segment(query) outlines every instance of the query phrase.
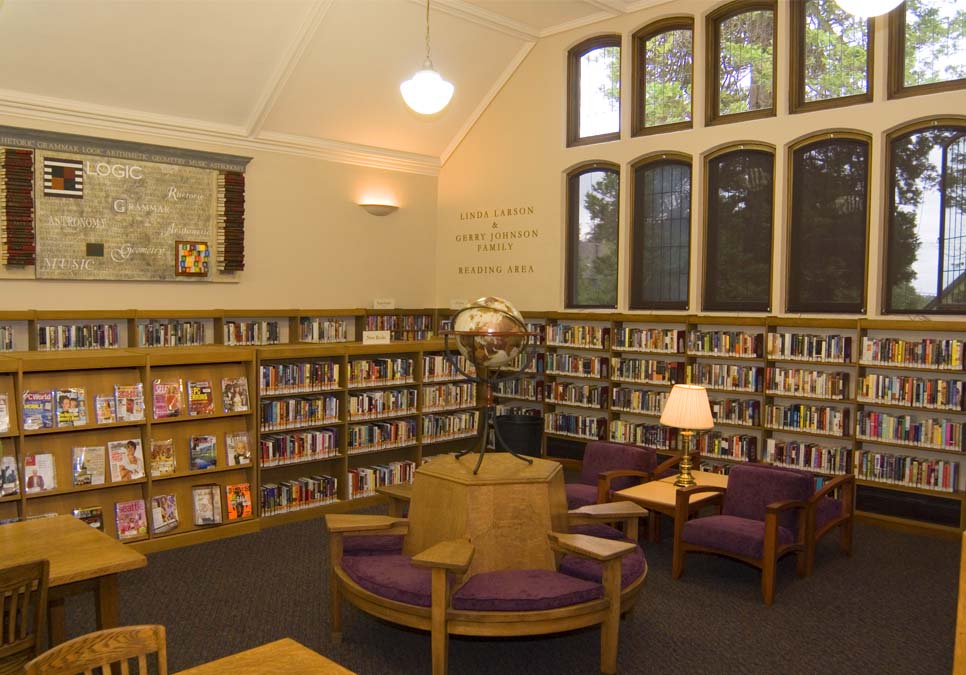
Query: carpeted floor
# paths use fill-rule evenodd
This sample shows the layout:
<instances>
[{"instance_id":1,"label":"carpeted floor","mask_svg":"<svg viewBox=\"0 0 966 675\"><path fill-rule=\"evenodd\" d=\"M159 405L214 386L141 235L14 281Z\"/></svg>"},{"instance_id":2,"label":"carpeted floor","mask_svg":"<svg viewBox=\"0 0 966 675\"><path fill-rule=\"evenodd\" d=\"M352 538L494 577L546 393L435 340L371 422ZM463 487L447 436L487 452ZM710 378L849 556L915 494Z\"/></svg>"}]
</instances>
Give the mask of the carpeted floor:
<instances>
[{"instance_id":1,"label":"carpeted floor","mask_svg":"<svg viewBox=\"0 0 966 675\"><path fill-rule=\"evenodd\" d=\"M737 562L710 556L689 555L684 576L677 582L670 578L671 541L645 547L650 570L639 604L620 628L619 671L623 673L950 673L952 664L959 554L958 542L858 524L855 535L855 552L851 560L839 555L833 535L822 542L813 576L803 580L795 577L793 557L780 563L775 604L769 608L760 602L760 572ZM282 637L292 637L362 675L430 673L429 635L383 623L347 605L344 642L335 645L327 640L326 539L323 523L318 520L271 528L255 534L150 555L147 568L120 576L122 623L162 623L168 628L169 667L172 672ZM542 638L508 640L453 638L449 649L452 675L556 675L598 673L599 631L586 630ZM68 602L68 629L71 636L93 630L92 598L81 596Z\"/></svg>"}]
</instances>

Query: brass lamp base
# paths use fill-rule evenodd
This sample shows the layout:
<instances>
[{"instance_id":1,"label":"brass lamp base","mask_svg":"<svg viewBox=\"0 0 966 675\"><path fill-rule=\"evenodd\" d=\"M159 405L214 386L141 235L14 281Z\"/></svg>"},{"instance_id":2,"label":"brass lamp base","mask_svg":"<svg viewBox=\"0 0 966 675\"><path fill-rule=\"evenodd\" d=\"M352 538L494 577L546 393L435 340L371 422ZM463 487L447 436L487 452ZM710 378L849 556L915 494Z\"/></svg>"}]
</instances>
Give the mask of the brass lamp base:
<instances>
[{"instance_id":1,"label":"brass lamp base","mask_svg":"<svg viewBox=\"0 0 966 675\"><path fill-rule=\"evenodd\" d=\"M679 473L674 482L675 487L691 487L697 484L691 473L692 465L690 454L691 454L691 439L695 432L688 430L682 430L681 433L685 438L684 453L679 465Z\"/></svg>"}]
</instances>

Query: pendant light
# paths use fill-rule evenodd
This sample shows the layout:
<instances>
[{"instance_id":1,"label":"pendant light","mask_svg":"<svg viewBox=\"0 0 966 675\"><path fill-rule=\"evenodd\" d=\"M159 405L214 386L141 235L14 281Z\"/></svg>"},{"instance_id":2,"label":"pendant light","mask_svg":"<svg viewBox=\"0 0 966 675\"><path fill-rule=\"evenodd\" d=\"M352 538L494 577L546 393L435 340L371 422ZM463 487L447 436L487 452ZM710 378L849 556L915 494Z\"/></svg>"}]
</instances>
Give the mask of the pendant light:
<instances>
[{"instance_id":1,"label":"pendant light","mask_svg":"<svg viewBox=\"0 0 966 675\"><path fill-rule=\"evenodd\" d=\"M454 93L454 85L444 80L434 68L430 56L429 0L426 1L426 59L421 70L400 85L400 90L406 104L414 111L420 114L429 115L437 113L446 107Z\"/></svg>"},{"instance_id":2,"label":"pendant light","mask_svg":"<svg viewBox=\"0 0 966 675\"><path fill-rule=\"evenodd\" d=\"M903 0L834 0L843 10L860 18L869 18L885 14L892 10L900 4Z\"/></svg>"}]
</instances>

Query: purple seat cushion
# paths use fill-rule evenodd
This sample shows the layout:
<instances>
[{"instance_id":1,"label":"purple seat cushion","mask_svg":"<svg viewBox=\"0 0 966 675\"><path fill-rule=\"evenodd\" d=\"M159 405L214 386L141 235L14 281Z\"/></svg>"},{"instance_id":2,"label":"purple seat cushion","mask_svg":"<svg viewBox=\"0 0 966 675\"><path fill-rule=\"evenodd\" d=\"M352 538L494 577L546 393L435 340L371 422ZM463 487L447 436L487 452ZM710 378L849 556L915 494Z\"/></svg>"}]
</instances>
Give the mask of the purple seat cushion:
<instances>
[{"instance_id":1,"label":"purple seat cushion","mask_svg":"<svg viewBox=\"0 0 966 675\"><path fill-rule=\"evenodd\" d=\"M398 554L402 553L404 535L345 535L343 539L343 556L363 556L393 554Z\"/></svg>"},{"instance_id":2,"label":"purple seat cushion","mask_svg":"<svg viewBox=\"0 0 966 675\"><path fill-rule=\"evenodd\" d=\"M603 563L580 556L568 554L563 557L560 564L559 571L565 574L596 583L603 583ZM646 569L646 561L639 545L635 551L624 556L621 561L622 588L626 587L640 577Z\"/></svg>"},{"instance_id":3,"label":"purple seat cushion","mask_svg":"<svg viewBox=\"0 0 966 675\"><path fill-rule=\"evenodd\" d=\"M589 485L581 483L573 483L565 485L568 509L573 509L597 503L597 484Z\"/></svg>"},{"instance_id":4,"label":"purple seat cushion","mask_svg":"<svg viewBox=\"0 0 966 675\"><path fill-rule=\"evenodd\" d=\"M603 597L602 585L550 570L502 570L474 575L452 595L452 605L454 609L475 611L535 611L552 609L592 601Z\"/></svg>"},{"instance_id":5,"label":"purple seat cushion","mask_svg":"<svg viewBox=\"0 0 966 675\"><path fill-rule=\"evenodd\" d=\"M357 555L343 558L342 567L346 574L360 586L375 594L385 598L408 604L427 607L431 606L431 569L413 566L409 556L394 554L382 555Z\"/></svg>"},{"instance_id":6,"label":"purple seat cushion","mask_svg":"<svg viewBox=\"0 0 966 675\"><path fill-rule=\"evenodd\" d=\"M615 470L636 470L650 472L656 467L656 449L604 441L592 441L585 446L579 483L597 486L599 474ZM640 479L635 477L619 477L610 482L612 491L617 491L640 483Z\"/></svg>"},{"instance_id":7,"label":"purple seat cushion","mask_svg":"<svg viewBox=\"0 0 966 675\"><path fill-rule=\"evenodd\" d=\"M754 559L760 559L763 555L764 534L765 530L764 521L749 519L728 515L717 515L692 519L684 525L682 539L687 543ZM789 529L779 525L777 535L779 547L793 543L795 536Z\"/></svg>"},{"instance_id":8,"label":"purple seat cushion","mask_svg":"<svg viewBox=\"0 0 966 675\"><path fill-rule=\"evenodd\" d=\"M728 485L721 514L746 519L764 521L767 506L776 502L788 500L796 500L806 502L814 492L814 480L808 473L775 469L769 466L754 464L745 464L734 467L728 475ZM779 525L795 534L800 510L790 509L779 514Z\"/></svg>"},{"instance_id":9,"label":"purple seat cushion","mask_svg":"<svg viewBox=\"0 0 966 675\"><path fill-rule=\"evenodd\" d=\"M618 540L625 540L625 535L621 530L601 523L590 523L570 526L569 530L571 534L579 534L607 539Z\"/></svg>"}]
</instances>

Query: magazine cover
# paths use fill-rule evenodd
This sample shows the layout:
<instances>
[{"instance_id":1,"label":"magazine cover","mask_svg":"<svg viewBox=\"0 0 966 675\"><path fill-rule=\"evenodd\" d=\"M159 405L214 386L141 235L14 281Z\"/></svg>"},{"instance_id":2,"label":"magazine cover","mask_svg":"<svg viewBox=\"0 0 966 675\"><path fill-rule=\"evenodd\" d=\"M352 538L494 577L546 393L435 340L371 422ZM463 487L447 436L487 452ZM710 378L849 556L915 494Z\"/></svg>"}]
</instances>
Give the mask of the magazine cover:
<instances>
[{"instance_id":1,"label":"magazine cover","mask_svg":"<svg viewBox=\"0 0 966 675\"><path fill-rule=\"evenodd\" d=\"M72 514L79 519L85 522L96 529L104 532L104 527L102 509L100 506L91 506L93 507L77 508L73 509Z\"/></svg>"},{"instance_id":2,"label":"magazine cover","mask_svg":"<svg viewBox=\"0 0 966 675\"><path fill-rule=\"evenodd\" d=\"M84 485L94 485L105 484L105 448L101 446L93 446L91 447L73 447L72 452L73 484L77 486Z\"/></svg>"},{"instance_id":3,"label":"magazine cover","mask_svg":"<svg viewBox=\"0 0 966 675\"><path fill-rule=\"evenodd\" d=\"M241 483L243 484L226 485L226 494L228 506L228 521L243 519L252 516L252 511L251 492L249 483Z\"/></svg>"},{"instance_id":4,"label":"magazine cover","mask_svg":"<svg viewBox=\"0 0 966 675\"><path fill-rule=\"evenodd\" d=\"M152 497L152 525L154 533L161 533L175 529L179 524L178 512L176 502L176 498L174 494L160 495Z\"/></svg>"},{"instance_id":5,"label":"magazine cover","mask_svg":"<svg viewBox=\"0 0 966 675\"><path fill-rule=\"evenodd\" d=\"M146 476L140 439L130 439L108 442L108 450L112 481L117 482L140 479Z\"/></svg>"},{"instance_id":6,"label":"magazine cover","mask_svg":"<svg viewBox=\"0 0 966 675\"><path fill-rule=\"evenodd\" d=\"M216 452L216 440L215 436L207 435L201 436L192 436L189 440L189 451L191 466L191 470L200 470L212 468L217 465Z\"/></svg>"},{"instance_id":7,"label":"magazine cover","mask_svg":"<svg viewBox=\"0 0 966 675\"><path fill-rule=\"evenodd\" d=\"M56 475L53 455L49 453L30 454L25 457L25 492L32 493L56 489Z\"/></svg>"},{"instance_id":8,"label":"magazine cover","mask_svg":"<svg viewBox=\"0 0 966 675\"><path fill-rule=\"evenodd\" d=\"M0 496L14 495L19 493L19 482L16 458L12 456L2 456L0 459Z\"/></svg>"},{"instance_id":9,"label":"magazine cover","mask_svg":"<svg viewBox=\"0 0 966 675\"><path fill-rule=\"evenodd\" d=\"M227 432L225 436L226 440L227 460L227 465L242 465L251 463L251 458L250 439L247 431L239 431L237 432Z\"/></svg>"},{"instance_id":10,"label":"magazine cover","mask_svg":"<svg viewBox=\"0 0 966 675\"><path fill-rule=\"evenodd\" d=\"M150 460L151 472L152 477L164 476L174 474L176 470L176 465L174 451L174 442L171 438L162 440L152 440L151 445L151 456Z\"/></svg>"},{"instance_id":11,"label":"magazine cover","mask_svg":"<svg viewBox=\"0 0 966 675\"><path fill-rule=\"evenodd\" d=\"M23 396L23 429L32 430L53 427L53 391L24 391Z\"/></svg>"},{"instance_id":12,"label":"magazine cover","mask_svg":"<svg viewBox=\"0 0 966 675\"><path fill-rule=\"evenodd\" d=\"M60 427L79 426L87 424L86 399L84 388L75 387L56 391L56 426Z\"/></svg>"},{"instance_id":13,"label":"magazine cover","mask_svg":"<svg viewBox=\"0 0 966 675\"><path fill-rule=\"evenodd\" d=\"M205 379L204 381L190 381L187 383L188 395L188 411L190 416L207 415L214 413L213 397L211 383Z\"/></svg>"},{"instance_id":14,"label":"magazine cover","mask_svg":"<svg viewBox=\"0 0 966 675\"><path fill-rule=\"evenodd\" d=\"M245 412L249 410L249 397L247 377L239 377L237 378L222 378L223 412L227 413L234 412Z\"/></svg>"},{"instance_id":15,"label":"magazine cover","mask_svg":"<svg viewBox=\"0 0 966 675\"><path fill-rule=\"evenodd\" d=\"M222 523L222 509L220 495L220 486L216 484L193 486L192 491L195 525L213 525Z\"/></svg>"},{"instance_id":16,"label":"magazine cover","mask_svg":"<svg viewBox=\"0 0 966 675\"><path fill-rule=\"evenodd\" d=\"M182 389L181 380L164 381L158 380L154 380L152 388L153 414L155 419L160 419L180 416L182 413Z\"/></svg>"},{"instance_id":17,"label":"magazine cover","mask_svg":"<svg viewBox=\"0 0 966 675\"><path fill-rule=\"evenodd\" d=\"M115 385L115 406L117 421L144 421L144 409L143 386L140 382L133 385Z\"/></svg>"},{"instance_id":18,"label":"magazine cover","mask_svg":"<svg viewBox=\"0 0 966 675\"><path fill-rule=\"evenodd\" d=\"M97 395L95 398L95 410L96 422L100 424L116 423L116 412L114 396L106 395Z\"/></svg>"},{"instance_id":19,"label":"magazine cover","mask_svg":"<svg viewBox=\"0 0 966 675\"><path fill-rule=\"evenodd\" d=\"M118 539L123 541L147 535L148 531L145 505L142 499L116 502L115 507L117 533Z\"/></svg>"},{"instance_id":20,"label":"magazine cover","mask_svg":"<svg viewBox=\"0 0 966 675\"><path fill-rule=\"evenodd\" d=\"M8 399L7 394L0 394L0 433L4 432L8 432L10 428Z\"/></svg>"}]
</instances>

